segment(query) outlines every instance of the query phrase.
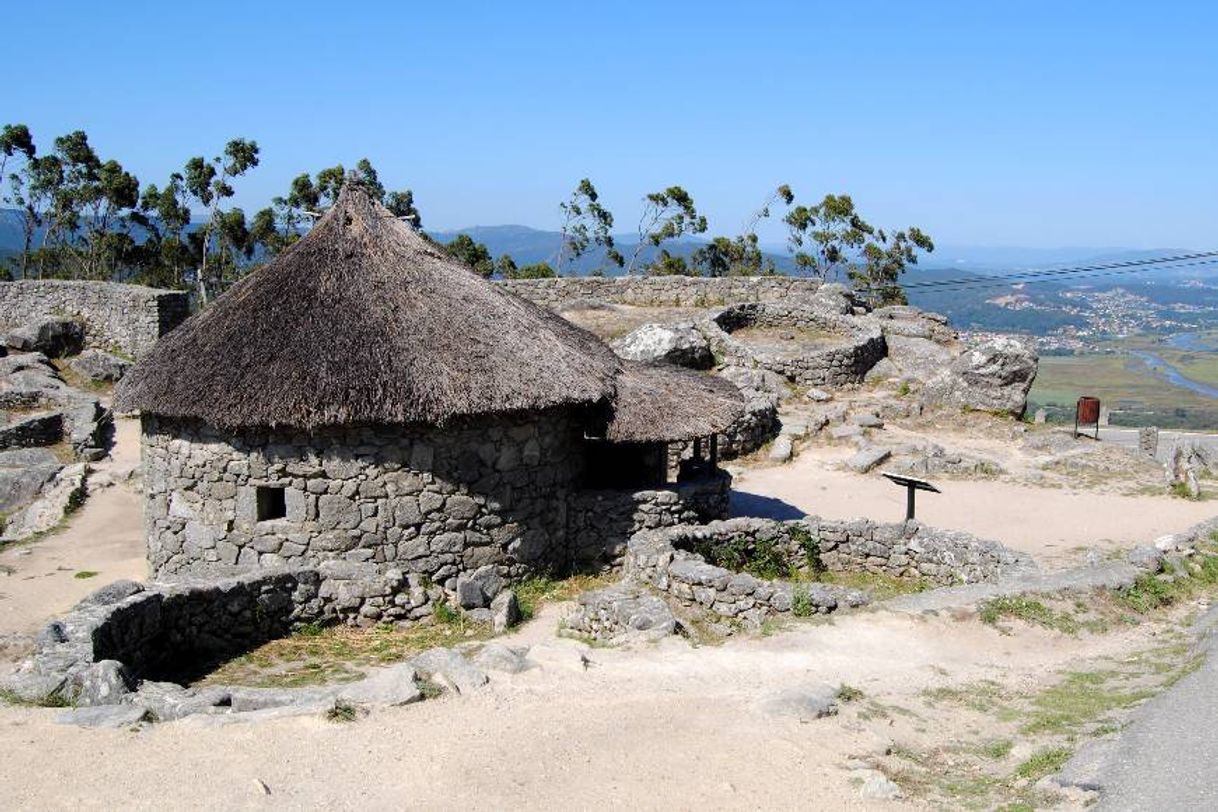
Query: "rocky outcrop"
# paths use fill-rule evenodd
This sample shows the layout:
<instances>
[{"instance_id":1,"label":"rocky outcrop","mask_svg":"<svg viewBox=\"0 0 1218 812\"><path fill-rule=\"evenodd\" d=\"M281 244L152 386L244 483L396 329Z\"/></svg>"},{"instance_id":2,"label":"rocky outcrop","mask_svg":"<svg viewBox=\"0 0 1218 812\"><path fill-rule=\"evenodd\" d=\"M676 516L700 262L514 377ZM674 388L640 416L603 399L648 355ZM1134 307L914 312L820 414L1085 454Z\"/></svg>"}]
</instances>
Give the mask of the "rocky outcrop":
<instances>
[{"instance_id":1,"label":"rocky outcrop","mask_svg":"<svg viewBox=\"0 0 1218 812\"><path fill-rule=\"evenodd\" d=\"M996 337L966 350L953 360L949 367L927 382L923 397L926 402L959 406L965 408L1022 416L1026 408L1027 395L1037 374L1038 356L1036 350L1028 343L1013 337Z\"/></svg>"},{"instance_id":2,"label":"rocky outcrop","mask_svg":"<svg viewBox=\"0 0 1218 812\"><path fill-rule=\"evenodd\" d=\"M132 365L131 361L101 350L91 348L85 350L70 363L72 370L86 379L98 383L114 383L121 379Z\"/></svg>"},{"instance_id":3,"label":"rocky outcrop","mask_svg":"<svg viewBox=\"0 0 1218 812\"><path fill-rule=\"evenodd\" d=\"M612 347L619 356L628 360L665 362L696 369L708 369L715 363L708 340L690 321L673 324L646 324L612 343Z\"/></svg>"},{"instance_id":4,"label":"rocky outcrop","mask_svg":"<svg viewBox=\"0 0 1218 812\"><path fill-rule=\"evenodd\" d=\"M57 358L80 353L84 346L85 333L83 324L78 321L60 318L45 317L20 326L10 331L5 337L5 345L13 350L21 352L40 352L49 357Z\"/></svg>"}]
</instances>

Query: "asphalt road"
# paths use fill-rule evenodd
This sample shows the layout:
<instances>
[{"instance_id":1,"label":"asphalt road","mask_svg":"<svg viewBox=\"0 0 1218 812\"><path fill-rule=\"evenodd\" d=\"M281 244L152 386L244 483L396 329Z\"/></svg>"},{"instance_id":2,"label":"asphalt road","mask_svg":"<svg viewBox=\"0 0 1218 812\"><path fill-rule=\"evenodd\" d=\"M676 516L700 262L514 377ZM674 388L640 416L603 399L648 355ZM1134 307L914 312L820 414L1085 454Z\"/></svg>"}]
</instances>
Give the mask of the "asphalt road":
<instances>
[{"instance_id":1,"label":"asphalt road","mask_svg":"<svg viewBox=\"0 0 1218 812\"><path fill-rule=\"evenodd\" d=\"M1200 624L1206 660L1203 666L1171 689L1140 708L1130 726L1102 753L1088 782L1099 786L1102 795L1097 809L1112 812L1218 810L1218 692L1218 612L1218 608L1210 610Z\"/></svg>"},{"instance_id":2,"label":"asphalt road","mask_svg":"<svg viewBox=\"0 0 1218 812\"><path fill-rule=\"evenodd\" d=\"M1160 430L1157 458L1160 462L1165 462L1176 440L1187 440L1218 454L1218 434L1165 430ZM1102 427L1100 431L1100 438L1103 442L1134 449L1138 448L1139 436L1138 429L1133 429L1114 427Z\"/></svg>"}]
</instances>

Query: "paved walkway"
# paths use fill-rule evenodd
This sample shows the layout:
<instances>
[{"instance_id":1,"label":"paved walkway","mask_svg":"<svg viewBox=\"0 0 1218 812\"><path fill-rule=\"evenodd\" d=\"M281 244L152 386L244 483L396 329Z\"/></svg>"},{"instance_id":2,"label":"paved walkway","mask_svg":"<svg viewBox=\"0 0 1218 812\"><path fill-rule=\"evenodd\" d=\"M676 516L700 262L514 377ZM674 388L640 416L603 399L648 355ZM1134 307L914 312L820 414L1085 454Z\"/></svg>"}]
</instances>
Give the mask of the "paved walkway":
<instances>
[{"instance_id":1,"label":"paved walkway","mask_svg":"<svg viewBox=\"0 0 1218 812\"><path fill-rule=\"evenodd\" d=\"M1143 812L1147 810L1171 810L1175 812L1218 809L1218 784L1213 773L1218 760L1218 606L1199 621L1197 629L1206 660L1202 667L1165 693L1143 705L1122 734L1084 749L1067 765L1059 780L1102 792L1097 809L1112 812Z\"/></svg>"},{"instance_id":2,"label":"paved walkway","mask_svg":"<svg viewBox=\"0 0 1218 812\"><path fill-rule=\"evenodd\" d=\"M1218 455L1218 434L1170 430L1160 430L1157 459L1165 463L1174 443L1178 440L1192 442ZM1137 428L1104 427L1100 429L1100 441L1136 450L1139 443L1139 433Z\"/></svg>"}]
</instances>

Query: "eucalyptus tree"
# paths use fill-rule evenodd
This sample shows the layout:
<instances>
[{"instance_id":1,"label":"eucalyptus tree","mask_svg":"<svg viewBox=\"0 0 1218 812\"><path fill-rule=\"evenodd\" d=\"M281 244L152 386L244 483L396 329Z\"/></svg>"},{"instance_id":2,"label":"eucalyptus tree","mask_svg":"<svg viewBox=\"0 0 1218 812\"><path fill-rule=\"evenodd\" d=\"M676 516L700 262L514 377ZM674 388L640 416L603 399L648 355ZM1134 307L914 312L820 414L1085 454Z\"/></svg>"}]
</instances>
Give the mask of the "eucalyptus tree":
<instances>
[{"instance_id":1,"label":"eucalyptus tree","mask_svg":"<svg viewBox=\"0 0 1218 812\"><path fill-rule=\"evenodd\" d=\"M31 192L38 161L36 145L28 128L25 124L6 124L0 131L0 202L21 211L24 243L19 262L22 278L27 274L31 247L35 230L41 223L40 208Z\"/></svg>"},{"instance_id":2,"label":"eucalyptus tree","mask_svg":"<svg viewBox=\"0 0 1218 812\"><path fill-rule=\"evenodd\" d=\"M789 228L789 240L797 267L821 279L844 275L856 289L875 304L902 302L906 299L898 280L909 264L917 264L917 251L934 251L932 238L916 226L893 232L875 228L859 215L850 196L829 194L819 203L811 207L799 206L791 210L784 219Z\"/></svg>"},{"instance_id":3,"label":"eucalyptus tree","mask_svg":"<svg viewBox=\"0 0 1218 812\"><path fill-rule=\"evenodd\" d=\"M201 304L205 306L208 302L208 284L221 284L224 273L223 262L230 247L233 215L225 213L220 206L235 194L232 181L259 164L259 147L255 141L238 138L228 141L221 155L208 160L200 156L192 157L185 166L184 186L188 194L208 211L207 220L202 230L190 234L199 254L199 269L196 275L196 282ZM209 260L214 252L221 268L209 267Z\"/></svg>"},{"instance_id":4,"label":"eucalyptus tree","mask_svg":"<svg viewBox=\"0 0 1218 812\"><path fill-rule=\"evenodd\" d=\"M355 169L349 174L342 164L325 168L314 174L302 173L292 179L287 195L273 197L272 205L255 213L249 229L252 239L270 254L278 253L296 242L316 218L334 203L344 185L351 176L363 183L377 200L383 203L393 215L417 230L422 229L422 218L415 204L413 193L410 189L387 191L379 178L379 174L366 157L357 162Z\"/></svg>"},{"instance_id":5,"label":"eucalyptus tree","mask_svg":"<svg viewBox=\"0 0 1218 812\"><path fill-rule=\"evenodd\" d=\"M777 273L773 260L767 257L760 248L756 229L761 220L769 218L773 207L780 202L790 206L795 198L789 185L783 184L776 188L758 210L754 211L743 225L741 234L734 237L714 237L707 244L696 249L691 256L693 268L706 276L746 276L769 275Z\"/></svg>"},{"instance_id":6,"label":"eucalyptus tree","mask_svg":"<svg viewBox=\"0 0 1218 812\"><path fill-rule=\"evenodd\" d=\"M445 251L451 256L461 261L483 277L489 277L494 274L496 265L485 244L477 242L467 235L462 233L444 246Z\"/></svg>"},{"instance_id":7,"label":"eucalyptus tree","mask_svg":"<svg viewBox=\"0 0 1218 812\"><path fill-rule=\"evenodd\" d=\"M593 245L603 248L608 262L620 268L624 263L624 257L616 248L612 230L614 219L610 211L600 203L597 190L588 177L579 182L568 201L559 204L563 215L560 246L556 262L557 271L561 274L565 265L575 263Z\"/></svg>"},{"instance_id":8,"label":"eucalyptus tree","mask_svg":"<svg viewBox=\"0 0 1218 812\"><path fill-rule=\"evenodd\" d=\"M909 265L918 263L917 251L934 252L933 240L918 227L912 226L907 229L889 233L882 229L877 230L877 238L866 243L862 250L863 263L861 267L851 269L849 274L853 284L873 305L906 304L907 298L899 283L899 279Z\"/></svg>"},{"instance_id":9,"label":"eucalyptus tree","mask_svg":"<svg viewBox=\"0 0 1218 812\"><path fill-rule=\"evenodd\" d=\"M648 246L659 248L665 241L678 238L686 234L700 234L707 230L707 218L698 213L693 197L680 186L671 186L664 190L649 194L644 199L644 206L638 228L638 238L627 269L627 274L633 274L643 250Z\"/></svg>"},{"instance_id":10,"label":"eucalyptus tree","mask_svg":"<svg viewBox=\"0 0 1218 812\"><path fill-rule=\"evenodd\" d=\"M146 186L141 195L138 210L132 213L131 219L142 227L146 235L139 251L139 277L144 284L160 287L181 288L185 286L185 270L192 263L192 253L184 233L192 219L182 173L173 172L163 188L153 184Z\"/></svg>"},{"instance_id":11,"label":"eucalyptus tree","mask_svg":"<svg viewBox=\"0 0 1218 812\"><path fill-rule=\"evenodd\" d=\"M822 201L811 206L796 206L783 218L789 229L789 241L795 264L800 271L823 280L830 279L845 269L849 261L876 231L859 215L850 196L827 194Z\"/></svg>"}]
</instances>

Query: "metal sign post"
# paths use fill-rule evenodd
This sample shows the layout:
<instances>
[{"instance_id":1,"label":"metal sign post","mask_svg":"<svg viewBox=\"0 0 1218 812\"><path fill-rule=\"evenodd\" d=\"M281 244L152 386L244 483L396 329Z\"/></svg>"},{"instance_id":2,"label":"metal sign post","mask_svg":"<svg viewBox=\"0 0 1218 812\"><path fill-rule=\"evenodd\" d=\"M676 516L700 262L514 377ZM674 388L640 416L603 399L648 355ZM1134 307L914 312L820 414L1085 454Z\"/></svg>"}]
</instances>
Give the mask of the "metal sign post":
<instances>
[{"instance_id":1,"label":"metal sign post","mask_svg":"<svg viewBox=\"0 0 1218 812\"><path fill-rule=\"evenodd\" d=\"M915 516L915 492L921 490L936 493L942 493L937 487L928 481L916 478L888 472L881 472L883 476L899 486L903 486L907 488L906 521L913 520Z\"/></svg>"}]
</instances>

